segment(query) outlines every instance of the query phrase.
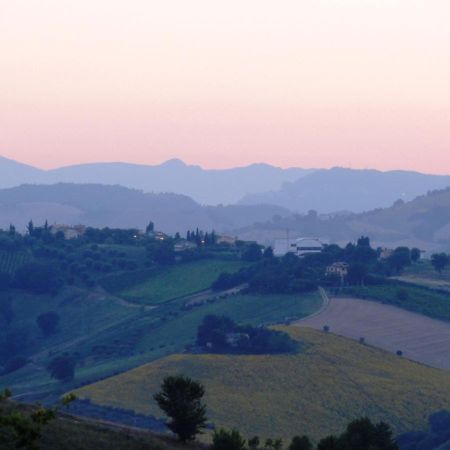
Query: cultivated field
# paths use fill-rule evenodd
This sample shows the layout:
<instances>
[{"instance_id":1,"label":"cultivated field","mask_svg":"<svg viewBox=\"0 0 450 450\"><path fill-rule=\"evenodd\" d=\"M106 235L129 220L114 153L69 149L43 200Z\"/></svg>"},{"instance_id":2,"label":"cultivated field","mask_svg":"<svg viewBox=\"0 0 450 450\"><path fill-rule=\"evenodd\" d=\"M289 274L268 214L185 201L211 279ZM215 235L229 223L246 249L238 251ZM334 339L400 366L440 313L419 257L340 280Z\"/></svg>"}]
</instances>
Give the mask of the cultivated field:
<instances>
[{"instance_id":1,"label":"cultivated field","mask_svg":"<svg viewBox=\"0 0 450 450\"><path fill-rule=\"evenodd\" d=\"M438 368L450 370L450 323L437 320L392 306L370 301L351 298L332 298L329 303L328 307L317 315L295 323L300 326L321 329L326 325L330 327L330 332L358 340L363 337L366 343L392 352L402 351L404 357Z\"/></svg>"},{"instance_id":2,"label":"cultivated field","mask_svg":"<svg viewBox=\"0 0 450 450\"><path fill-rule=\"evenodd\" d=\"M29 261L31 257L29 253L24 251L8 251L0 250L0 272L4 272L13 275L17 269Z\"/></svg>"},{"instance_id":3,"label":"cultivated field","mask_svg":"<svg viewBox=\"0 0 450 450\"><path fill-rule=\"evenodd\" d=\"M287 440L295 434L308 434L317 439L327 434L340 432L350 420L366 415L376 420L384 420L392 424L397 432L424 428L428 414L447 407L450 402L450 379L448 373L422 365L369 346L364 346L345 338L303 327L281 327L303 343L303 351L296 355L269 355L247 356L178 354L152 362L125 373L82 388L75 393L81 398L89 398L99 404L133 409L140 412L163 417L152 397L165 375L182 373L199 380L206 386L207 417L217 426L238 427L246 436L281 437Z\"/></svg>"},{"instance_id":4,"label":"cultivated field","mask_svg":"<svg viewBox=\"0 0 450 450\"><path fill-rule=\"evenodd\" d=\"M127 300L150 305L159 304L175 298L188 295L209 288L212 284L222 272L227 272L232 273L238 271L243 265L242 261L210 260L203 260L182 264L178 264L166 269L162 272L152 274L143 282L131 286L115 294Z\"/></svg>"}]
</instances>

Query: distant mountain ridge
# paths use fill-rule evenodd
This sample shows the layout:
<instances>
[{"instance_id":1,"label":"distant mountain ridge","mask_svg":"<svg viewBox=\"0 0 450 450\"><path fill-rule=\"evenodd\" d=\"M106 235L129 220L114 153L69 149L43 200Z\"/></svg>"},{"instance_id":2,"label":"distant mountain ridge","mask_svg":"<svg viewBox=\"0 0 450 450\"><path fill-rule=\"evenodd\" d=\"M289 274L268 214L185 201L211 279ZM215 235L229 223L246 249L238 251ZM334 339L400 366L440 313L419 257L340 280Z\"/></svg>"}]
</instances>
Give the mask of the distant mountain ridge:
<instances>
[{"instance_id":1,"label":"distant mountain ridge","mask_svg":"<svg viewBox=\"0 0 450 450\"><path fill-rule=\"evenodd\" d=\"M293 168L284 169L266 164L254 164L247 166L228 169L204 169L199 166L186 164L181 160L173 159L158 165L146 165L123 163L94 163L68 166L50 170L41 170L0 156L0 189L18 186L22 184L91 183L110 185L119 185L144 191L157 193L170 192L187 195L201 204L212 205L235 203L245 195L280 188L285 181L294 181L312 171L307 169Z\"/></svg>"},{"instance_id":2,"label":"distant mountain ridge","mask_svg":"<svg viewBox=\"0 0 450 450\"><path fill-rule=\"evenodd\" d=\"M249 194L238 203L243 204L275 204L289 209L293 211L304 212L311 210L316 210L321 213L329 213L341 211L349 211L357 213L391 205L398 199L409 201L418 196L433 190L447 188L450 184L450 176L440 175L429 175L416 172L402 171L393 171L383 172L375 170L360 170L340 168L334 168L326 170L321 169L309 174L293 182L287 182L278 190L263 193Z\"/></svg>"},{"instance_id":3,"label":"distant mountain ridge","mask_svg":"<svg viewBox=\"0 0 450 450\"><path fill-rule=\"evenodd\" d=\"M291 213L286 209L271 205L253 205L203 206L184 195L169 193L148 193L119 186L110 186L95 184L58 183L53 185L22 185L18 187L0 190L0 228L6 228L13 224L20 230L24 230L29 220L33 220L37 225L42 224L47 220L49 224L62 223L71 225L80 224L98 227L111 227L144 229L149 221L154 221L158 229L169 233L182 232L199 227L205 230L215 230L219 232L230 232L234 229L247 226L257 222L265 222L275 216L285 216Z\"/></svg>"},{"instance_id":4,"label":"distant mountain ridge","mask_svg":"<svg viewBox=\"0 0 450 450\"><path fill-rule=\"evenodd\" d=\"M337 167L329 169L313 169L291 168L284 169L266 164L253 164L248 166L226 169L204 169L196 165L188 165L178 159L172 159L158 165L143 165L118 162L114 163L94 163L68 166L50 170L43 170L11 160L0 157L0 188L16 187L22 184L49 185L59 183L118 185L148 193L172 193L186 195L201 205L229 205L233 204L248 205L275 205L296 212L304 213L313 209L321 213L334 213L342 211L357 213L390 206L399 199L409 201L430 191L450 187L450 175L433 175L407 171L383 171L364 169L349 169Z\"/></svg>"}]
</instances>

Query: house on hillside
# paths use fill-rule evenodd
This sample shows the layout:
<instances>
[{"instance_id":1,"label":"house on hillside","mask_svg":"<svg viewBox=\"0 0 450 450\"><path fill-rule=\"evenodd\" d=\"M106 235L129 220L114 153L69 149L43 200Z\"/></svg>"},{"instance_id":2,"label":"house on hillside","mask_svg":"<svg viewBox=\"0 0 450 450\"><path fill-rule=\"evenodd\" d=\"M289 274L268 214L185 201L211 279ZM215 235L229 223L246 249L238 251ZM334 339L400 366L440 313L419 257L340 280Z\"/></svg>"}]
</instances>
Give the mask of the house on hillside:
<instances>
[{"instance_id":1,"label":"house on hillside","mask_svg":"<svg viewBox=\"0 0 450 450\"><path fill-rule=\"evenodd\" d=\"M349 264L345 262L336 262L326 268L326 274L329 275L336 275L342 278L345 278L348 274Z\"/></svg>"},{"instance_id":2,"label":"house on hillside","mask_svg":"<svg viewBox=\"0 0 450 450\"><path fill-rule=\"evenodd\" d=\"M225 235L219 235L218 237L217 235L216 243L219 244L226 244L232 246L236 245L237 238Z\"/></svg>"},{"instance_id":3,"label":"house on hillside","mask_svg":"<svg viewBox=\"0 0 450 450\"><path fill-rule=\"evenodd\" d=\"M394 250L390 248L382 248L380 249L379 250L379 260L387 260L393 254Z\"/></svg>"},{"instance_id":4,"label":"house on hillside","mask_svg":"<svg viewBox=\"0 0 450 450\"><path fill-rule=\"evenodd\" d=\"M189 241L185 239L179 239L174 245L174 249L175 253L179 253L184 252L190 250L194 250L197 248L197 244L195 242Z\"/></svg>"},{"instance_id":5,"label":"house on hillside","mask_svg":"<svg viewBox=\"0 0 450 450\"><path fill-rule=\"evenodd\" d=\"M274 247L274 256L278 256L278 257L286 255L288 253L292 253L300 257L307 255L307 254L318 253L322 252L325 244L321 239L313 237L312 238L306 237L291 240L286 238L284 239L279 239L275 240Z\"/></svg>"},{"instance_id":6,"label":"house on hillside","mask_svg":"<svg viewBox=\"0 0 450 450\"><path fill-rule=\"evenodd\" d=\"M86 230L86 226L82 225L77 225L73 226L62 224L55 224L50 227L51 234L56 234L60 232L63 233L65 240L75 239L83 235Z\"/></svg>"}]
</instances>

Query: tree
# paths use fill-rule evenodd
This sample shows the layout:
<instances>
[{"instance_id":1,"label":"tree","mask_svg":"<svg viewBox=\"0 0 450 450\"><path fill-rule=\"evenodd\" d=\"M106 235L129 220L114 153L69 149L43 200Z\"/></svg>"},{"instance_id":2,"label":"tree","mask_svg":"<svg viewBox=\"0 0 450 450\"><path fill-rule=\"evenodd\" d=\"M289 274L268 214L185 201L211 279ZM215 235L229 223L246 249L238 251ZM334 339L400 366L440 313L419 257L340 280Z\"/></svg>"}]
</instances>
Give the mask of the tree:
<instances>
[{"instance_id":1,"label":"tree","mask_svg":"<svg viewBox=\"0 0 450 450\"><path fill-rule=\"evenodd\" d=\"M32 236L33 236L34 232L34 225L32 220L30 220L27 226L27 230L29 235Z\"/></svg>"},{"instance_id":2,"label":"tree","mask_svg":"<svg viewBox=\"0 0 450 450\"><path fill-rule=\"evenodd\" d=\"M439 274L449 265L450 261L450 260L447 254L443 253L438 253L440 254L433 254L431 258L431 262L434 268Z\"/></svg>"},{"instance_id":3,"label":"tree","mask_svg":"<svg viewBox=\"0 0 450 450\"><path fill-rule=\"evenodd\" d=\"M255 243L251 243L251 244L247 246L242 255L242 259L246 261L258 261L262 256L261 248L259 245Z\"/></svg>"},{"instance_id":4,"label":"tree","mask_svg":"<svg viewBox=\"0 0 450 450\"><path fill-rule=\"evenodd\" d=\"M51 335L55 334L60 321L60 317L55 311L49 311L51 312L44 313L38 316L36 320L37 324L41 330L45 337L51 336Z\"/></svg>"},{"instance_id":5,"label":"tree","mask_svg":"<svg viewBox=\"0 0 450 450\"><path fill-rule=\"evenodd\" d=\"M289 447L289 450L312 450L313 448L312 444L309 438L305 435L301 436L296 436L293 438L291 443Z\"/></svg>"},{"instance_id":6,"label":"tree","mask_svg":"<svg viewBox=\"0 0 450 450\"><path fill-rule=\"evenodd\" d=\"M317 450L343 450L343 448L340 444L338 438L335 436L330 435L320 440L317 446Z\"/></svg>"},{"instance_id":7,"label":"tree","mask_svg":"<svg viewBox=\"0 0 450 450\"><path fill-rule=\"evenodd\" d=\"M411 264L411 253L408 247L397 247L388 259L388 261L392 268L398 273L399 273L407 266Z\"/></svg>"},{"instance_id":8,"label":"tree","mask_svg":"<svg viewBox=\"0 0 450 450\"><path fill-rule=\"evenodd\" d=\"M368 274L368 269L367 265L359 263L355 263L350 265L348 269L347 280L351 285L364 285L364 282Z\"/></svg>"},{"instance_id":9,"label":"tree","mask_svg":"<svg viewBox=\"0 0 450 450\"><path fill-rule=\"evenodd\" d=\"M382 422L374 424L367 418L360 418L349 423L345 432L340 436L338 441L341 446L336 448L344 450L352 450L356 449L361 450L398 450L398 445L392 437L392 430L388 425Z\"/></svg>"},{"instance_id":10,"label":"tree","mask_svg":"<svg viewBox=\"0 0 450 450\"><path fill-rule=\"evenodd\" d=\"M73 380L75 372L76 362L74 358L67 354L64 354L51 360L49 364L47 365L47 369L52 377L60 381L64 382L68 382Z\"/></svg>"},{"instance_id":11,"label":"tree","mask_svg":"<svg viewBox=\"0 0 450 450\"><path fill-rule=\"evenodd\" d=\"M419 261L421 257L421 253L420 249L416 248L412 248L410 254L411 257L411 261L415 263Z\"/></svg>"},{"instance_id":12,"label":"tree","mask_svg":"<svg viewBox=\"0 0 450 450\"><path fill-rule=\"evenodd\" d=\"M213 440L212 450L246 450L246 442L241 436L239 432L235 429L228 431L223 429L219 429L214 431Z\"/></svg>"},{"instance_id":13,"label":"tree","mask_svg":"<svg viewBox=\"0 0 450 450\"><path fill-rule=\"evenodd\" d=\"M202 401L205 391L202 385L188 377L182 376L168 376L163 381L160 392L154 395L155 400L161 408L171 420L168 424L169 429L176 434L182 442L195 439L196 435L202 432L206 425L207 418L205 412L206 408Z\"/></svg>"},{"instance_id":14,"label":"tree","mask_svg":"<svg viewBox=\"0 0 450 450\"><path fill-rule=\"evenodd\" d=\"M260 444L260 440L258 436L254 436L254 437L248 440L248 446L250 450L257 450Z\"/></svg>"},{"instance_id":15,"label":"tree","mask_svg":"<svg viewBox=\"0 0 450 450\"><path fill-rule=\"evenodd\" d=\"M24 265L18 269L15 275L15 285L20 288L24 289L36 294L40 294L48 292L54 292L60 287L61 281L55 268L54 265L34 262L31 262Z\"/></svg>"},{"instance_id":16,"label":"tree","mask_svg":"<svg viewBox=\"0 0 450 450\"><path fill-rule=\"evenodd\" d=\"M154 232L154 223L151 221L150 221L146 228L146 234L150 234Z\"/></svg>"},{"instance_id":17,"label":"tree","mask_svg":"<svg viewBox=\"0 0 450 450\"><path fill-rule=\"evenodd\" d=\"M44 408L39 405L31 408L27 407L28 412L22 413L25 409L12 402L7 402L13 393L6 388L0 395L0 446L1 450L25 449L26 450L38 450L42 448L38 443L41 436L43 427L55 418L58 411L62 406L66 406L77 398L72 394L66 395L58 406L51 409ZM3 409L2 404L8 403L7 408Z\"/></svg>"},{"instance_id":18,"label":"tree","mask_svg":"<svg viewBox=\"0 0 450 450\"><path fill-rule=\"evenodd\" d=\"M273 250L274 249L270 246L264 249L263 257L266 258L272 258L274 255Z\"/></svg>"}]
</instances>

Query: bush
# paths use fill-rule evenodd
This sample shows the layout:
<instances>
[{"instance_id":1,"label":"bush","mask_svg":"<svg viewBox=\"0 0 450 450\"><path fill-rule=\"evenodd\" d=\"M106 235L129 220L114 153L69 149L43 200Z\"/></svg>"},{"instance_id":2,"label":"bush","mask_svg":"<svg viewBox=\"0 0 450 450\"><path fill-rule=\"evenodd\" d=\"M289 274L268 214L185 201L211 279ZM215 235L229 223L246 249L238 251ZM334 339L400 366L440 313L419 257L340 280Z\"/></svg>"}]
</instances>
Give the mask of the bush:
<instances>
[{"instance_id":1,"label":"bush","mask_svg":"<svg viewBox=\"0 0 450 450\"><path fill-rule=\"evenodd\" d=\"M60 317L55 311L49 311L51 312L44 313L38 316L36 320L37 324L46 338L56 333L60 321Z\"/></svg>"},{"instance_id":2,"label":"bush","mask_svg":"<svg viewBox=\"0 0 450 450\"><path fill-rule=\"evenodd\" d=\"M74 378L76 362L74 358L66 354L55 358L48 364L47 369L52 377L59 380L59 381L66 382L72 381Z\"/></svg>"},{"instance_id":3,"label":"bush","mask_svg":"<svg viewBox=\"0 0 450 450\"><path fill-rule=\"evenodd\" d=\"M229 431L223 429L219 429L214 432L212 450L246 450L246 443L238 431L234 429Z\"/></svg>"},{"instance_id":4,"label":"bush","mask_svg":"<svg viewBox=\"0 0 450 450\"><path fill-rule=\"evenodd\" d=\"M17 270L14 281L16 287L38 294L54 292L60 288L62 283L58 273L54 266L55 265L32 262L26 264Z\"/></svg>"}]
</instances>

